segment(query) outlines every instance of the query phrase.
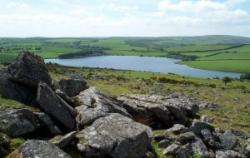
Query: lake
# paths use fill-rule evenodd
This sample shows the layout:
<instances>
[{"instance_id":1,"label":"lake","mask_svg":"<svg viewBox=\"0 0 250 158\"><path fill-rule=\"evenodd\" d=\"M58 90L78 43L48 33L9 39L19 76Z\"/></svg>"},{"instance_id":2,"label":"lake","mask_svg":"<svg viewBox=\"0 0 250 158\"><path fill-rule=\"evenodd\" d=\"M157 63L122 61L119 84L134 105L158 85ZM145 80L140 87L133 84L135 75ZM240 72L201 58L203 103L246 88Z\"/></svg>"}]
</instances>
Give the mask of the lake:
<instances>
[{"instance_id":1,"label":"lake","mask_svg":"<svg viewBox=\"0 0 250 158\"><path fill-rule=\"evenodd\" d=\"M47 62L56 63L61 65L79 67L85 67L104 68L108 68L124 70L148 71L150 72L171 73L177 74L185 76L199 77L208 78L212 78L217 77L221 78L226 76L234 78L239 78L241 73L215 71L205 70L204 70L193 68L185 65L177 64L177 62L181 60L179 60L162 57L148 57L128 56L96 56L92 57L88 57L71 59L46 59L45 61Z\"/></svg>"}]
</instances>

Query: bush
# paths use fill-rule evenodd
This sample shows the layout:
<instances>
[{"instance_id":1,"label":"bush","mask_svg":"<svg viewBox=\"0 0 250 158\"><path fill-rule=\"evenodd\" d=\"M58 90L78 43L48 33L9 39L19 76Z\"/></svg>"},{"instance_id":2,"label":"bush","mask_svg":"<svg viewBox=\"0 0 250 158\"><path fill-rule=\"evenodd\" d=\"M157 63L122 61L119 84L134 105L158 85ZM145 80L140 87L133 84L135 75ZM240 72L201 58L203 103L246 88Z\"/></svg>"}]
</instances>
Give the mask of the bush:
<instances>
[{"instance_id":1,"label":"bush","mask_svg":"<svg viewBox=\"0 0 250 158\"><path fill-rule=\"evenodd\" d=\"M250 73L246 73L248 74L242 74L240 77L241 80L250 80Z\"/></svg>"},{"instance_id":2,"label":"bush","mask_svg":"<svg viewBox=\"0 0 250 158\"><path fill-rule=\"evenodd\" d=\"M232 82L232 79L229 77L225 77L221 80L225 83L226 86L228 84L226 83Z\"/></svg>"}]
</instances>

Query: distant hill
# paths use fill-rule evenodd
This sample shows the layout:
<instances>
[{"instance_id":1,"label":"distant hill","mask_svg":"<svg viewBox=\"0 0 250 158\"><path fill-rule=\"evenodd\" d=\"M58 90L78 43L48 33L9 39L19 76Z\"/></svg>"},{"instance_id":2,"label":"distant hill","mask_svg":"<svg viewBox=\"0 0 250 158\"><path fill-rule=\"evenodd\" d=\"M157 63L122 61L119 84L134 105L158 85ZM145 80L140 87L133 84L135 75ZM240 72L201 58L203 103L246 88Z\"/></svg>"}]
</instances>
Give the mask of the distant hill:
<instances>
[{"instance_id":1,"label":"distant hill","mask_svg":"<svg viewBox=\"0 0 250 158\"><path fill-rule=\"evenodd\" d=\"M248 37L235 36L225 35L209 35L207 36L190 36L162 37L149 37L147 38L143 37L133 38L129 38L126 40L130 45L143 47L148 46L155 47L164 46L162 47L167 47L175 45L177 46L180 45L200 44L204 45L209 44L207 45L216 44L236 45L245 44L250 44L250 38Z\"/></svg>"}]
</instances>

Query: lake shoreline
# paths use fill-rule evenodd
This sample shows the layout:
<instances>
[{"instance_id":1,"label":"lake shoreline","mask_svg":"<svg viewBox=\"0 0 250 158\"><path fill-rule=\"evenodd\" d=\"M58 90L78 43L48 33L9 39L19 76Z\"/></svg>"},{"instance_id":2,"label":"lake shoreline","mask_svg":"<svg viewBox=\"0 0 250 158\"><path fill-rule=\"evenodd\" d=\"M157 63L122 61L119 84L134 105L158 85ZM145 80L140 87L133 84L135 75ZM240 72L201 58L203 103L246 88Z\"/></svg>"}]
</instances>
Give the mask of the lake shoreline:
<instances>
[{"instance_id":1,"label":"lake shoreline","mask_svg":"<svg viewBox=\"0 0 250 158\"><path fill-rule=\"evenodd\" d=\"M148 72L157 72L165 74L171 73L183 76L197 77L208 78L222 78L224 77L239 78L242 73L232 72L221 71L207 70L196 68L191 67L186 65L180 64L181 60L164 57L158 57L136 56L113 56L106 55L102 56L87 56L79 58L65 59L61 59L57 58L53 59L45 59L46 63L54 63L66 66L78 67L82 67L105 68L109 68L119 70L145 71ZM128 64L125 62L131 62ZM151 64L153 66L147 66ZM119 60L119 62L116 61Z\"/></svg>"}]
</instances>

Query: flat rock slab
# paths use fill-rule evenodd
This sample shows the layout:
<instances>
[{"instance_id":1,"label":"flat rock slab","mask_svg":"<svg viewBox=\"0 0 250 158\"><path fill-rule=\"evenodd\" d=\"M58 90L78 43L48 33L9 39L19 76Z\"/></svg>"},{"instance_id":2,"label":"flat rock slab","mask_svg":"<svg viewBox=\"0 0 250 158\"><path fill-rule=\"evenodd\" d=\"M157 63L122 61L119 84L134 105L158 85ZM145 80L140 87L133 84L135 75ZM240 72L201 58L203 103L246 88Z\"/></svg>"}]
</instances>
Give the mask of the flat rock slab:
<instances>
[{"instance_id":1,"label":"flat rock slab","mask_svg":"<svg viewBox=\"0 0 250 158\"><path fill-rule=\"evenodd\" d=\"M183 96L177 96L171 95L171 96L147 95L134 94L131 94L127 95L123 95L119 97L117 99L123 103L122 105L130 114L134 116L134 119L140 121L138 122L144 121L145 123L148 119L149 121L147 124L157 128L170 127L177 123L186 125L190 123L189 120L195 116L199 109L196 103L191 99L187 97Z\"/></svg>"},{"instance_id":2,"label":"flat rock slab","mask_svg":"<svg viewBox=\"0 0 250 158\"><path fill-rule=\"evenodd\" d=\"M90 158L94 157L101 158L105 157L116 158L142 158L146 153L151 141L151 130L146 126L139 123L135 122L131 119L120 114L114 113L104 117L98 119L90 126L79 132L76 136L79 140L77 147L83 154L86 158Z\"/></svg>"},{"instance_id":3,"label":"flat rock slab","mask_svg":"<svg viewBox=\"0 0 250 158\"><path fill-rule=\"evenodd\" d=\"M46 141L36 140L29 140L23 144L17 149L8 156L8 158L71 158L71 157L55 145Z\"/></svg>"}]
</instances>

